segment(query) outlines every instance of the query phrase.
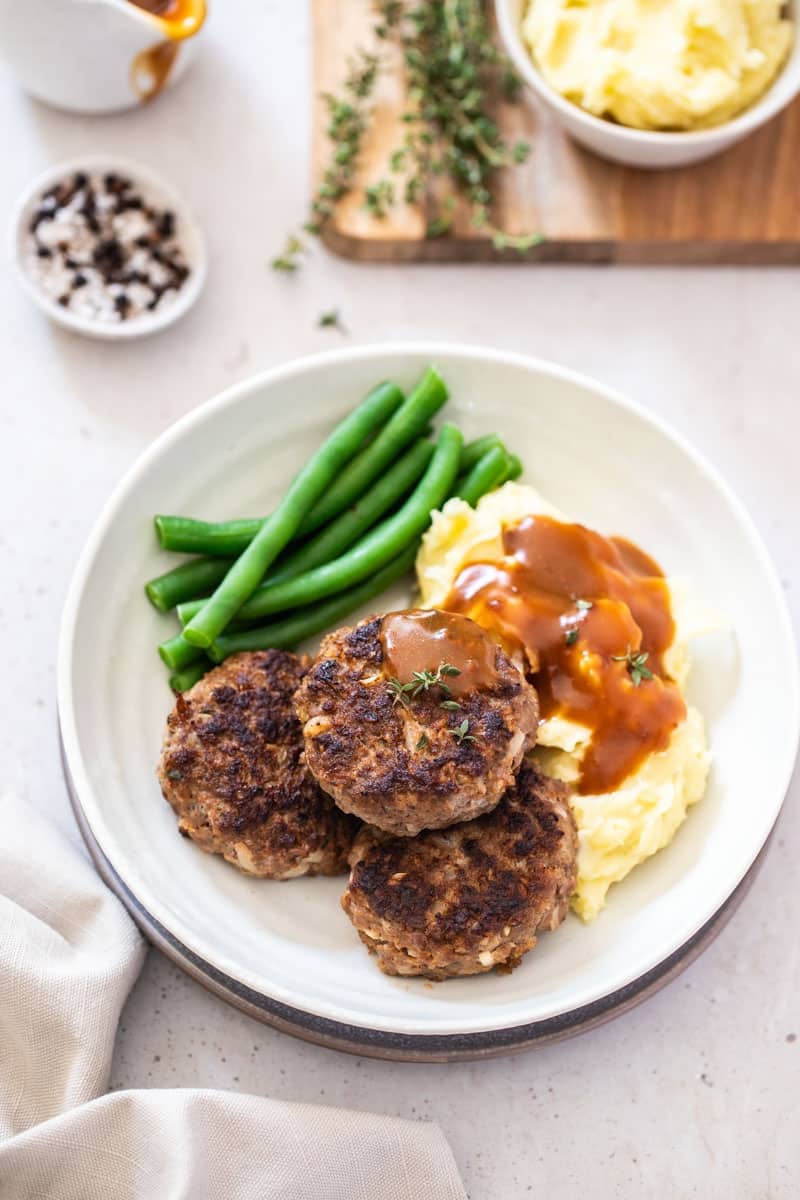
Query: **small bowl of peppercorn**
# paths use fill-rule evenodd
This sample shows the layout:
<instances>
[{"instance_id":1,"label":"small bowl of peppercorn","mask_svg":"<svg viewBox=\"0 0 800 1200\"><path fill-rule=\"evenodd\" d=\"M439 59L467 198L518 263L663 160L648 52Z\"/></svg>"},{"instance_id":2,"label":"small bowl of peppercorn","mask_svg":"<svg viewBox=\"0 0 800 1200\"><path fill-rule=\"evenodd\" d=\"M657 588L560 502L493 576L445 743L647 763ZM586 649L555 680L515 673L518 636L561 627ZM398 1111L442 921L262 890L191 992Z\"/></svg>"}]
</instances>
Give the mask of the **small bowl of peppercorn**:
<instances>
[{"instance_id":1,"label":"small bowl of peppercorn","mask_svg":"<svg viewBox=\"0 0 800 1200\"><path fill-rule=\"evenodd\" d=\"M12 249L25 290L51 319L74 332L107 339L126 339L160 331L180 318L196 300L206 276L205 241L185 202L151 170L123 160L94 157L56 165L34 180L18 204L12 223Z\"/></svg>"}]
</instances>

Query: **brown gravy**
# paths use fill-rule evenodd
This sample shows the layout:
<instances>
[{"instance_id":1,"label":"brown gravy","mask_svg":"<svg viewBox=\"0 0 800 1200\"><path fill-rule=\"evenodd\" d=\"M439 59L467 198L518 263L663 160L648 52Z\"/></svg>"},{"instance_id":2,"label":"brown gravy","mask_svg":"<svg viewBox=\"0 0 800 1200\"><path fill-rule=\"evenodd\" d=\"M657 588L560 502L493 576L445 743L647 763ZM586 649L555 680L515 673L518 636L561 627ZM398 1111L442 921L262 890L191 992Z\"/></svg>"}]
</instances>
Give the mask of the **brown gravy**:
<instances>
[{"instance_id":1,"label":"brown gravy","mask_svg":"<svg viewBox=\"0 0 800 1200\"><path fill-rule=\"evenodd\" d=\"M621 538L607 538L585 527L531 515L503 532L504 559L496 563L475 563L462 568L444 608L467 615L497 636L511 651L524 650L539 694L541 718L560 715L590 728L593 737L582 761L578 789L584 793L603 793L614 789L652 753L666 749L674 729L685 717L685 705L678 686L664 675L663 656L675 635L668 586L659 565L635 545ZM627 654L647 653L646 667L654 676L636 682Z\"/></svg>"},{"instance_id":2,"label":"brown gravy","mask_svg":"<svg viewBox=\"0 0 800 1200\"><path fill-rule=\"evenodd\" d=\"M388 613L382 621L381 640L386 674L405 683L411 682L418 671L436 674L445 663L459 673L442 676L447 689L455 695L460 695L472 689L489 687L496 682L495 645L482 629L454 614L435 610L410 610Z\"/></svg>"},{"instance_id":3,"label":"brown gravy","mask_svg":"<svg viewBox=\"0 0 800 1200\"><path fill-rule=\"evenodd\" d=\"M146 103L154 99L165 87L177 58L179 43L171 41L157 43L136 55L131 66L131 80L135 91L140 100Z\"/></svg>"},{"instance_id":4,"label":"brown gravy","mask_svg":"<svg viewBox=\"0 0 800 1200\"><path fill-rule=\"evenodd\" d=\"M152 19L154 33L160 32L162 40L138 53L132 61L130 71L131 84L136 95L145 103L154 99L165 88L177 60L180 41L195 35L203 25L206 14L206 0L128 0L131 4L147 13Z\"/></svg>"}]
</instances>

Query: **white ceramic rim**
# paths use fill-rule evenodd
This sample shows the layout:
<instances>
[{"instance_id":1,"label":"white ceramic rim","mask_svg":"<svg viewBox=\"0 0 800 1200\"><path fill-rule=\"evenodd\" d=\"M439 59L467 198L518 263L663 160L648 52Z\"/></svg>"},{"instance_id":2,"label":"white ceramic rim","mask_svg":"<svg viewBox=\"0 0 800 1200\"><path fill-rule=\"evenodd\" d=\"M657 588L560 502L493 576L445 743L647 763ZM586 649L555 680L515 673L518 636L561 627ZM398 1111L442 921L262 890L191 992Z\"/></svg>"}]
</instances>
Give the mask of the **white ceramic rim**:
<instances>
[{"instance_id":1,"label":"white ceramic rim","mask_svg":"<svg viewBox=\"0 0 800 1200\"><path fill-rule=\"evenodd\" d=\"M449 357L494 362L533 371L589 389L648 424L683 452L724 498L734 514L771 591L777 623L773 634L786 649L786 658L796 669L787 671L782 701L787 713L787 727L796 731L785 746L775 748L774 771L781 784L759 810L760 826L746 859L738 864L735 875L706 894L704 908L698 908L693 925L653 952L631 973L621 971L600 989L577 990L570 1007L539 1013L536 1023L569 1013L599 1001L636 982L674 955L714 917L741 883L765 843L781 809L793 771L800 735L800 685L796 644L788 608L775 567L748 512L712 465L668 424L633 401L579 373L544 361L510 352L451 343L416 341L379 344L331 351L299 359L246 379L199 406L159 436L131 467L107 501L83 549L70 584L62 616L58 647L57 700L65 759L77 800L98 848L125 884L129 886L82 762L72 697L73 643L82 595L89 581L95 553L113 525L118 507L153 461L195 425L230 406L252 390L292 379L310 369L331 368L346 360L369 361L387 355L418 355L432 361ZM434 1037L444 1034L469 1034L517 1027L518 1021L487 1020L476 1027L474 1021L420 1030L411 1022L393 1022L391 1028L365 1022L363 1013L357 1013L342 1004L310 1005L307 996L279 986L265 993L262 981L244 973L233 959L210 955L206 946L198 944L192 929L164 908L157 893L130 889L143 909L185 947L216 970L261 995L300 1011L355 1027Z\"/></svg>"},{"instance_id":2,"label":"white ceramic rim","mask_svg":"<svg viewBox=\"0 0 800 1200\"><path fill-rule=\"evenodd\" d=\"M721 150L755 130L775 116L800 94L800 32L796 27L793 46L785 63L764 94L752 105L734 118L719 125L700 130L674 131L641 130L615 123L594 115L564 97L549 84L534 62L510 13L508 0L495 0L495 9L499 30L507 53L522 77L543 101L567 119L583 126L587 136L601 132L606 136L615 138L621 147L707 147L710 153L717 146ZM776 92L777 85L791 68L795 74L794 86L783 97ZM796 3L791 3L792 17L796 21Z\"/></svg>"},{"instance_id":3,"label":"white ceramic rim","mask_svg":"<svg viewBox=\"0 0 800 1200\"><path fill-rule=\"evenodd\" d=\"M23 288L40 309L54 322L77 333L106 340L129 340L161 331L182 317L194 304L205 283L208 261L204 236L187 203L176 190L152 169L130 159L100 154L93 154L60 162L44 170L28 185L15 205L9 229L10 252ZM176 212L184 229L187 243L191 246L190 275L172 303L162 310L117 323L96 321L61 307L38 287L24 266L23 247L32 208L42 192L60 180L79 171L100 171L115 171L130 176L135 183L162 196Z\"/></svg>"}]
</instances>

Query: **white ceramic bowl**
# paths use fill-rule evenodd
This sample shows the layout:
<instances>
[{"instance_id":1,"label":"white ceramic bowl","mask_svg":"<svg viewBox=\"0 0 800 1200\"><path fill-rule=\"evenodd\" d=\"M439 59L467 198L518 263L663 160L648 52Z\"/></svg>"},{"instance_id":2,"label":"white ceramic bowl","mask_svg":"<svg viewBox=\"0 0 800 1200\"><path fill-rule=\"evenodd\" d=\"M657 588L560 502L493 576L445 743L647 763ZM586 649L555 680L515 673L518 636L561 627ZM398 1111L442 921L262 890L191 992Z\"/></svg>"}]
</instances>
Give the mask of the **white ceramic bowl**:
<instances>
[{"instance_id":1,"label":"white ceramic bowl","mask_svg":"<svg viewBox=\"0 0 800 1200\"><path fill-rule=\"evenodd\" d=\"M739 116L717 127L701 131L665 132L635 130L594 116L560 95L545 79L534 63L521 34L521 24L529 0L495 0L499 29L507 52L520 75L569 134L579 143L604 158L629 165L652 169L677 167L699 161L720 153L760 127L777 114L800 93L800 36L795 37L788 61L772 85L758 101ZM797 11L797 0L790 0L787 7L793 16Z\"/></svg>"},{"instance_id":2,"label":"white ceramic bowl","mask_svg":"<svg viewBox=\"0 0 800 1200\"><path fill-rule=\"evenodd\" d=\"M140 923L188 970L254 1014L296 1029L348 1029L350 1042L373 1054L433 1041L446 1054L493 1052L513 1044L514 1032L557 1020L563 1033L575 1014L650 977L690 943L728 900L760 852L778 815L793 764L799 726L792 632L780 585L757 533L733 493L689 446L648 413L597 384L555 366L505 353L420 342L353 349L308 358L254 377L195 410L157 440L126 476L102 512L77 565L63 615L58 666L58 700L66 767L81 819L108 878ZM453 393L445 413L470 437L497 430L525 461L525 476L565 511L605 532L626 534L655 555L667 571L689 579L698 597L721 610L733 631L697 640L689 697L706 717L714 759L709 788L671 844L612 890L607 908L591 927L571 915L555 934L546 934L513 974L460 979L437 985L382 976L339 907L342 878L273 883L248 878L177 835L175 816L160 795L154 772L171 697L155 645L173 632L173 620L148 606L141 585L171 562L157 547L151 520L155 510L218 518L269 511L295 472L333 426L377 381L389 377L409 388L429 362L437 363ZM399 585L368 609L407 606L411 591Z\"/></svg>"},{"instance_id":3,"label":"white ceramic bowl","mask_svg":"<svg viewBox=\"0 0 800 1200\"><path fill-rule=\"evenodd\" d=\"M10 232L11 253L21 282L28 295L51 320L76 333L107 340L128 340L161 331L174 323L191 308L203 288L207 271L207 254L202 232L185 200L155 172L137 163L123 158L95 155L56 164L32 181L19 200L12 217ZM160 207L174 211L178 220L179 240L191 270L190 275L170 304L126 321L110 322L89 318L60 305L43 291L26 267L26 252L31 217L41 196L48 188L79 171L96 172L114 172L129 177L149 199Z\"/></svg>"}]
</instances>

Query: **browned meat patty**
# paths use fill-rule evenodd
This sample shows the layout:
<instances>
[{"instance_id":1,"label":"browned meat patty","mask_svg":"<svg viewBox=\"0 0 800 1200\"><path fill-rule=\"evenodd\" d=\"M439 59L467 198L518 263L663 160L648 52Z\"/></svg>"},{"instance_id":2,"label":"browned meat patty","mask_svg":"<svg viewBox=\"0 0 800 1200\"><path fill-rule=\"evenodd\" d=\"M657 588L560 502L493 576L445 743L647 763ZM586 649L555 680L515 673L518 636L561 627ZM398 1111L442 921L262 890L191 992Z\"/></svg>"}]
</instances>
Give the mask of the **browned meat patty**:
<instances>
[{"instance_id":1,"label":"browned meat patty","mask_svg":"<svg viewBox=\"0 0 800 1200\"><path fill-rule=\"evenodd\" d=\"M565 918L576 881L577 832L564 787L525 763L514 786L490 815L441 831L428 831L413 839L396 838L365 826L356 838L351 854L351 878L341 903L366 946L376 956L381 970L390 975L421 976L436 980L490 971L495 966L511 970L535 944L539 930L554 930Z\"/></svg>"},{"instance_id":2,"label":"browned meat patty","mask_svg":"<svg viewBox=\"0 0 800 1200\"><path fill-rule=\"evenodd\" d=\"M286 879L301 875L334 874L344 871L357 823L338 810L317 784L306 766L301 728L294 712L292 698L311 661L279 650L233 655L178 699L168 721L158 774L163 794L178 815L178 830L208 852L219 854L246 873L267 878Z\"/></svg>"},{"instance_id":3,"label":"browned meat patty","mask_svg":"<svg viewBox=\"0 0 800 1200\"><path fill-rule=\"evenodd\" d=\"M485 643L492 666L491 683L455 693L456 678L443 674L441 682L417 693L405 691L398 697L391 670L386 667L381 632L387 617L373 617L352 628L339 629L324 639L318 657L294 699L304 729L307 763L321 785L341 808L384 830L402 836L412 836L426 828L441 828L491 811L511 784L526 748L534 744L539 710L535 691L503 651L470 618L447 615L456 632Z\"/></svg>"}]
</instances>

